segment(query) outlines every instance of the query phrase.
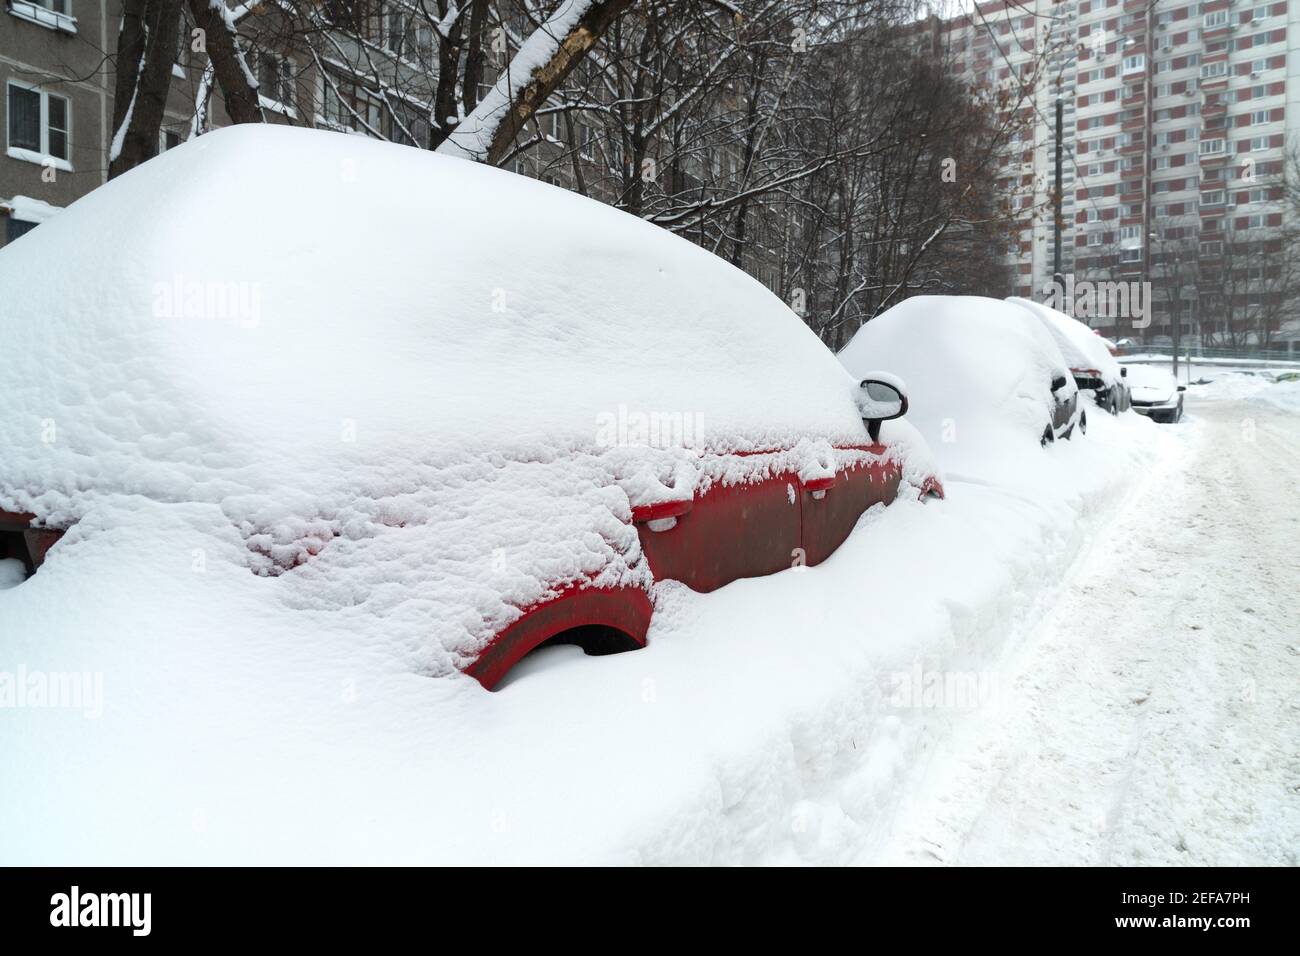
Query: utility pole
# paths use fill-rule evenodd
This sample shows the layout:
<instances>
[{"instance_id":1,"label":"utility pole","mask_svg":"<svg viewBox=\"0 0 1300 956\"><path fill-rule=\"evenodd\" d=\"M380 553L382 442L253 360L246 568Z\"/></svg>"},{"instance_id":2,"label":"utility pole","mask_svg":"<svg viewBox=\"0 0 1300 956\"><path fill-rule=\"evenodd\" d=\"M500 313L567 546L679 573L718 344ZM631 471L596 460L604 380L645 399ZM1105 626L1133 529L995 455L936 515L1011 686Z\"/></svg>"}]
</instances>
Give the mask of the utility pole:
<instances>
[{"instance_id":1,"label":"utility pole","mask_svg":"<svg viewBox=\"0 0 1300 956\"><path fill-rule=\"evenodd\" d=\"M1053 277L1055 282L1063 284L1062 267L1062 201L1063 183L1062 179L1063 143L1063 100L1059 91L1055 103L1055 181L1054 204L1054 256Z\"/></svg>"}]
</instances>

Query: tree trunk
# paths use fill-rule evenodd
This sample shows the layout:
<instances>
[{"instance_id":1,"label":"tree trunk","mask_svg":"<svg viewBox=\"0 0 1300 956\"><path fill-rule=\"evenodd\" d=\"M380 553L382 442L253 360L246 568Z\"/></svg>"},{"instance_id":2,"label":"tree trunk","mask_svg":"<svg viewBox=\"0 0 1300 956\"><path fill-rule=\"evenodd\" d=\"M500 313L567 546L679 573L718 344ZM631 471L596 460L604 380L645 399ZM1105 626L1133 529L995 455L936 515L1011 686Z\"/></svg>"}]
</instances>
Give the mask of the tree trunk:
<instances>
[{"instance_id":1,"label":"tree trunk","mask_svg":"<svg viewBox=\"0 0 1300 956\"><path fill-rule=\"evenodd\" d=\"M483 43L484 39L483 34L487 24L488 0L473 0L470 10L468 43L464 73L463 94L466 113L472 112L478 104L479 87L482 82L484 69Z\"/></svg>"},{"instance_id":2,"label":"tree trunk","mask_svg":"<svg viewBox=\"0 0 1300 956\"><path fill-rule=\"evenodd\" d=\"M257 81L251 74L239 48L236 29L224 0L189 0L189 7L196 26L204 31L207 54L213 66L217 82L221 89L226 110L233 123L264 123L264 116L260 105Z\"/></svg>"},{"instance_id":3,"label":"tree trunk","mask_svg":"<svg viewBox=\"0 0 1300 956\"><path fill-rule=\"evenodd\" d=\"M115 122L109 157L109 179L114 178L155 156L158 152L159 134L171 79L171 69L176 57L181 0L129 0L124 12L119 42L118 70L115 86L114 113Z\"/></svg>"}]
</instances>

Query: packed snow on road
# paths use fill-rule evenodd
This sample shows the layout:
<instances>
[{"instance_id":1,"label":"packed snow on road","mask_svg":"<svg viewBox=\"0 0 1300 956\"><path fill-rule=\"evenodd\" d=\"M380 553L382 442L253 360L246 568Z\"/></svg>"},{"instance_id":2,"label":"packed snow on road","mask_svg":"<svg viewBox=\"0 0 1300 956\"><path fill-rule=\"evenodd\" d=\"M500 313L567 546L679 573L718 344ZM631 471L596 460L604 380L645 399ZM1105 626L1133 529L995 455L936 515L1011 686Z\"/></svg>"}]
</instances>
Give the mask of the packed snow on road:
<instances>
[{"instance_id":1,"label":"packed snow on road","mask_svg":"<svg viewBox=\"0 0 1300 956\"><path fill-rule=\"evenodd\" d=\"M1300 829L1295 584L1300 578L1300 403L1295 383L1222 378L1190 389L1181 425L1101 412L1061 377L1069 366L1037 315L1015 302L941 297L909 300L868 325L838 358L757 283L677 237L558 189L458 160L300 129L206 135L95 192L2 256L0 510L66 532L32 576L20 559L0 559L0 862L8 864L351 863L1295 863ZM902 462L896 500L869 508L829 559L699 593L673 580L651 580L629 521L634 508L686 501L704 485L740 486L785 467L820 490L847 458L888 453ZM536 648L491 693L462 671L490 634L559 581L645 586L655 607L644 649L595 657L566 644ZM296 237L240 264L252 285L225 316L186 312L188 282L215 276L207 251L238 245L238 237L192 232L237 197L302 226ZM706 409L696 447L597 450L588 409L630 401L638 408ZM912 405L866 449L863 424L853 388L873 368ZM299 182L242 175L240 136L270 137ZM340 236L324 195L370 209L373 232ZM1088 412L1088 428L1044 446L1039 438L1065 400ZM484 195L519 189L540 225L493 218ZM366 297L340 277L388 269L409 279ZM77 258L76 281L27 282L55 252ZM113 249L101 242L127 210L135 217ZM406 175L441 183L425 193L392 185ZM459 204L453 232L433 226ZM710 473L727 454L745 464Z\"/></svg>"}]
</instances>

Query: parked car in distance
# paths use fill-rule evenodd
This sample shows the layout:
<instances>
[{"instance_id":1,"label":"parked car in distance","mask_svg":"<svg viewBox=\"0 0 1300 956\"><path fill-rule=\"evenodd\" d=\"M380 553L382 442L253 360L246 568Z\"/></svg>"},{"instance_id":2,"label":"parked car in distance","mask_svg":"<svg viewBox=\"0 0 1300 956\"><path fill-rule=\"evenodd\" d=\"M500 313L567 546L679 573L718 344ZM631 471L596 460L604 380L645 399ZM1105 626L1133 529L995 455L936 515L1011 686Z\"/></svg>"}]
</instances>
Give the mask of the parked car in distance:
<instances>
[{"instance_id":1,"label":"parked car in distance","mask_svg":"<svg viewBox=\"0 0 1300 956\"><path fill-rule=\"evenodd\" d=\"M658 582L676 580L697 591L826 560L873 505L943 493L926 444L906 421L903 383L889 374L851 376L792 310L757 281L704 249L629 214L527 177L421 150L318 130L250 123L213 132L167 152L104 185L0 254L0 381L0 550L6 573L73 574L115 534L136 549L115 559L128 569L155 554L201 555L221 606L269 634L328 633L343 645L389 642L425 677L467 673L489 689L526 653L547 642L578 644L593 655L645 645ZM248 209L284 226L277 239L238 261L211 253L248 244ZM76 281L29 281L57 262L75 263ZM211 624L198 613L173 622L179 639ZM96 634L130 630L132 609L120 609ZM338 231L338 208L366 210L347 236ZM32 426L58 408L57 443Z\"/></svg>"},{"instance_id":2,"label":"parked car in distance","mask_svg":"<svg viewBox=\"0 0 1300 956\"><path fill-rule=\"evenodd\" d=\"M840 360L856 378L879 366L901 375L910 388L908 419L920 429L945 472L986 478L990 470L1013 469L1026 450L1070 436L1087 425L1078 403L1077 388L1055 341L1037 318L1014 303L976 296L912 296L864 324L839 354Z\"/></svg>"},{"instance_id":3,"label":"parked car in distance","mask_svg":"<svg viewBox=\"0 0 1300 956\"><path fill-rule=\"evenodd\" d=\"M1131 395L1122 367L1112 354L1107 341L1082 322L1044 304L1017 297L1006 300L1021 306L1035 315L1054 338L1079 390L1092 394L1097 407L1113 415L1130 409ZM1081 426L1086 430L1086 411L1081 416Z\"/></svg>"},{"instance_id":4,"label":"parked car in distance","mask_svg":"<svg viewBox=\"0 0 1300 956\"><path fill-rule=\"evenodd\" d=\"M1132 410L1159 423L1178 423L1183 415L1185 386L1178 384L1170 372L1157 367L1139 364L1126 365L1128 373L1127 379L1132 391Z\"/></svg>"}]
</instances>

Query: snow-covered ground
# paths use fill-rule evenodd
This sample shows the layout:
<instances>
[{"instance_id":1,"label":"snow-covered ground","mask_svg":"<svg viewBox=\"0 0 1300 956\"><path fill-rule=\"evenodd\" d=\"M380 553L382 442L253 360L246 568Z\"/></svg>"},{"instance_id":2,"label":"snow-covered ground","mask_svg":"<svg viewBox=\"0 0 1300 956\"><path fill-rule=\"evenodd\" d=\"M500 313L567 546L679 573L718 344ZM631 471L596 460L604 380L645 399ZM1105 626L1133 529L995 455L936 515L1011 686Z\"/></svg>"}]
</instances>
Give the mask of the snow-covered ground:
<instances>
[{"instance_id":1,"label":"snow-covered ground","mask_svg":"<svg viewBox=\"0 0 1300 956\"><path fill-rule=\"evenodd\" d=\"M243 127L203 136L97 190L0 257L0 287L13 278L1 325L0 507L70 529L32 579L0 561L0 863L537 862L741 863L1014 858L1014 835L1033 832L1040 858L1071 862L1094 844L1160 860L1170 833L1203 858L1281 859L1294 840L1295 718L1278 695L1295 681L1294 637L1285 638L1296 514L1294 383L1276 383L1199 417L1193 392L1184 428L1092 412L1088 434L1039 447L1062 357L1048 333L1020 307L990 300L910 300L895 308L945 320L942 336L901 327L892 354L861 342L864 358L908 377L913 411L881 432L921 477L935 458L948 498L922 503L914 490L864 514L851 538L826 562L700 594L660 581L645 650L593 659L568 646L540 650L491 694L460 670L485 639L550 586L607 572L648 586L630 508L701 490L684 476L723 481L761 473L763 455L739 456L738 477L685 448L602 442L591 428L611 408L703 411L702 446L720 453L779 448L829 473L825 451L865 434L851 376L786 306L744 274L650 225L544 184L414 150L303 130ZM297 223L296 239L231 267L211 259L212 235L243 236L242 202ZM368 213L354 245L337 244L322 194ZM261 149L301 158L251 182L241 172ZM1060 836L1074 800L1095 829ZM45 282L18 282L58 260L78 263ZM370 274L407 276L376 300ZM1235 706L1221 695L1249 681L1251 700ZM100 239L125 220L134 225L111 247Z\"/></svg>"},{"instance_id":2,"label":"snow-covered ground","mask_svg":"<svg viewBox=\"0 0 1300 956\"><path fill-rule=\"evenodd\" d=\"M68 613L43 596L68 592L60 576L70 564L83 581L78 612L113 620L113 602L142 578L169 592L208 627L174 632L165 618L129 633L108 629L94 640L65 645L42 641L39 629L5 637L6 656L32 670L102 674L101 713L32 707L1 712L7 770L0 782L0 858L10 863L357 861L855 862L908 855L931 777L962 768L956 740L988 718L953 686L942 700L928 696L934 680L973 680L981 705L1015 699L1015 654L1031 654L1042 617L1073 592L1069 568L1110 521L1153 491L1150 478L1186 451L1182 434L1135 417L1098 416L1087 437L1040 450L1017 487L954 482L946 502L903 502L867 513L848 543L822 566L739 582L707 596L669 587L643 651L594 659L567 647L543 651L494 695L469 680L424 678L366 635L249 632L221 603L228 591L203 583L213 575L178 574L176 556L158 555L154 566L121 566L110 533L84 540L74 561L54 562L0 600L23 599L26 615ZM159 522L181 517L159 506ZM1261 701L1274 685L1258 678Z\"/></svg>"},{"instance_id":3,"label":"snow-covered ground","mask_svg":"<svg viewBox=\"0 0 1300 956\"><path fill-rule=\"evenodd\" d=\"M1300 863L1300 613L1295 600L1300 576L1300 418L1265 406L1230 400L1191 405L1187 424L1162 431L1162 450L1117 516L1093 541L1063 581L1059 600L996 667L1009 692L938 742L902 797L906 806L880 852L859 857L865 861L970 864L1109 864L1226 865Z\"/></svg>"}]
</instances>

